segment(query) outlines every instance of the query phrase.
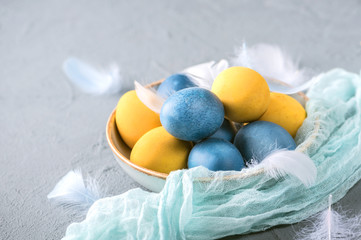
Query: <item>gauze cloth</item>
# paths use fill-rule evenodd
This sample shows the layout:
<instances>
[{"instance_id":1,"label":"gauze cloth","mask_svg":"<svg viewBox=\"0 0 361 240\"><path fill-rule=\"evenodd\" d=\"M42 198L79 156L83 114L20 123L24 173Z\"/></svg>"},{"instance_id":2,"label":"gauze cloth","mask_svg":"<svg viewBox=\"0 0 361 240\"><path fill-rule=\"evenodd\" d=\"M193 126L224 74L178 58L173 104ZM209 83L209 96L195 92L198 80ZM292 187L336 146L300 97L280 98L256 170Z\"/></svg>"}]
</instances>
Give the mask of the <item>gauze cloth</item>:
<instances>
[{"instance_id":1,"label":"gauze cloth","mask_svg":"<svg viewBox=\"0 0 361 240\"><path fill-rule=\"evenodd\" d=\"M328 196L332 193L334 202L340 200L361 177L361 143L360 138L361 116L361 76L339 69L335 69L318 76L319 80L308 91L309 100L306 105L307 117L296 136L297 149L309 155L316 165L318 172L316 183L307 189L297 178L289 176L276 180L266 175L259 166L237 172L227 171L213 172L201 167L172 172L167 179L163 190L159 193L152 193L139 189L134 189L120 195L96 201L90 209L84 221L69 226L63 239L104 239L216 239L226 236L261 231L276 225L296 223L328 207Z\"/></svg>"}]
</instances>

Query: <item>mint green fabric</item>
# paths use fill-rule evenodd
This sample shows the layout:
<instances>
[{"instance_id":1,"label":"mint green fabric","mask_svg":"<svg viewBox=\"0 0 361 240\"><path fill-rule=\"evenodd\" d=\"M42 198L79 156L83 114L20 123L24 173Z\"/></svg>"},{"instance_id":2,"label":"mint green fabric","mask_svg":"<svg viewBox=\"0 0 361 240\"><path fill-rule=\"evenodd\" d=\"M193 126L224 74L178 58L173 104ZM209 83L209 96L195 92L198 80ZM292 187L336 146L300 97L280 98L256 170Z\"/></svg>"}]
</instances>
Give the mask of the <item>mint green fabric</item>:
<instances>
[{"instance_id":1,"label":"mint green fabric","mask_svg":"<svg viewBox=\"0 0 361 240\"><path fill-rule=\"evenodd\" d=\"M151 193L137 188L120 195L99 200L90 209L85 220L80 223L74 223L69 226L64 239L193 239L214 239L226 236L261 231L276 225L296 223L326 208L328 204L328 195L332 194L335 202L342 198L347 192L361 177L361 143L360 138L361 116L361 79L359 75L350 73L340 69L335 69L319 76L319 81L311 87L307 95L310 99L306 106L308 116L298 133L296 139L298 150L304 151L313 159L318 170L316 184L307 189L295 178L291 177L275 180L265 175L258 166L238 172L212 172L200 167L195 169L178 171L171 173L162 192Z\"/></svg>"}]
</instances>

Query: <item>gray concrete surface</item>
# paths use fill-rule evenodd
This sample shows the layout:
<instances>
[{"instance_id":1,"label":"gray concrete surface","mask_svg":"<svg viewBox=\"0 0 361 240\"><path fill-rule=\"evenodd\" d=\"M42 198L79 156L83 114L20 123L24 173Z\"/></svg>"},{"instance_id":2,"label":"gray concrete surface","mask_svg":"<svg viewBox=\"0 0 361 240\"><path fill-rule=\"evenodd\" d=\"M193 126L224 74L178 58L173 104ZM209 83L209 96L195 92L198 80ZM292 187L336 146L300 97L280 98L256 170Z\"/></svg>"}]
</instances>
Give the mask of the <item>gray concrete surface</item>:
<instances>
[{"instance_id":1,"label":"gray concrete surface","mask_svg":"<svg viewBox=\"0 0 361 240\"><path fill-rule=\"evenodd\" d=\"M71 169L81 167L84 171L102 178L108 184L110 195L119 194L138 186L117 165L105 140L105 125L108 117L121 95L97 97L84 94L70 84L61 70L62 62L69 56L75 56L103 65L114 61L121 66L124 78L128 81L123 92L131 87L130 82L135 79L153 81L194 64L230 56L244 38L249 44L264 42L282 46L301 61L302 65L310 67L317 72L325 71L335 67L340 67L358 73L361 68L361 2L356 0L344 1L290 1L286 0L242 1L208 1L204 0L188 1L120 1L110 0L102 1L44 0L36 1L0 0L0 111L0 239L59 239L64 235L66 228L74 219L49 203L45 197L61 177ZM295 230L304 224L297 224L293 226L282 226L260 233L243 236L232 236L224 239L292 239ZM339 204L345 209L361 214L361 184L357 184Z\"/></svg>"}]
</instances>

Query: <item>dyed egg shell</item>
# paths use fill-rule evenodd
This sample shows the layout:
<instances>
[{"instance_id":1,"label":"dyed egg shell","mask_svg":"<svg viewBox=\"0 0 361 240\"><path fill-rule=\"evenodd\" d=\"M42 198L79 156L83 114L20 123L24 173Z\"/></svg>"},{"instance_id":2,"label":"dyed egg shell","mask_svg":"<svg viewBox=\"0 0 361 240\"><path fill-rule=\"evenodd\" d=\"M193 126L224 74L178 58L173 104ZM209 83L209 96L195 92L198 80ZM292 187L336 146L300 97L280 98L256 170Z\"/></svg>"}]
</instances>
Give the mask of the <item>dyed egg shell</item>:
<instances>
[{"instance_id":1,"label":"dyed egg shell","mask_svg":"<svg viewBox=\"0 0 361 240\"><path fill-rule=\"evenodd\" d=\"M287 95L280 93L276 93L272 92L270 95L270 104L267 110L261 117L259 120L267 121L275 123L283 127L289 132L292 137L295 137L298 130L301 125L306 117L306 112L302 105L298 101L291 97Z\"/></svg>"},{"instance_id":2,"label":"dyed egg shell","mask_svg":"<svg viewBox=\"0 0 361 240\"><path fill-rule=\"evenodd\" d=\"M233 170L240 171L244 166L244 162L242 157L239 151L234 145L229 142L222 139L216 139L210 138L199 143L194 146L189 155L188 160L188 167L191 168L199 166L203 166L213 171L220 171Z\"/></svg>"},{"instance_id":3,"label":"dyed egg shell","mask_svg":"<svg viewBox=\"0 0 361 240\"><path fill-rule=\"evenodd\" d=\"M223 139L227 141L232 142L235 135L235 131L231 124L229 120L225 119L224 120L220 128L212 135L208 138L218 138Z\"/></svg>"},{"instance_id":4,"label":"dyed egg shell","mask_svg":"<svg viewBox=\"0 0 361 240\"><path fill-rule=\"evenodd\" d=\"M158 127L151 130L142 136L137 142L131 152L130 161L134 163L139 166L152 170L159 172L165 173L169 173L172 171L185 168L187 167L187 159L192 147L191 143L177 139L171 135L162 127Z\"/></svg>"},{"instance_id":5,"label":"dyed egg shell","mask_svg":"<svg viewBox=\"0 0 361 240\"><path fill-rule=\"evenodd\" d=\"M147 107L141 102L137 96L135 90L126 93L121 97L117 105L116 110L116 114L115 118L118 131L122 138L125 143L131 148L132 148L141 136L150 130L156 127L161 126L159 115L154 112Z\"/></svg>"},{"instance_id":6,"label":"dyed egg shell","mask_svg":"<svg viewBox=\"0 0 361 240\"><path fill-rule=\"evenodd\" d=\"M167 98L175 92L176 92L182 89L192 87L196 87L196 84L191 81L186 75L182 74L174 74L165 79L159 86L157 92L158 95L166 99Z\"/></svg>"},{"instance_id":7,"label":"dyed egg shell","mask_svg":"<svg viewBox=\"0 0 361 240\"><path fill-rule=\"evenodd\" d=\"M274 123L265 121L257 121L248 124L239 130L235 137L234 144L238 149L241 153L245 161L249 162L253 159L260 162L271 153L276 150L281 149L295 150L296 144L294 140L290 134L286 130L280 126Z\"/></svg>"},{"instance_id":8,"label":"dyed egg shell","mask_svg":"<svg viewBox=\"0 0 361 240\"><path fill-rule=\"evenodd\" d=\"M191 141L199 141L215 133L222 124L224 119L224 109L222 104L215 94L203 88L194 87L181 90L175 93L168 98L163 105L160 114L160 119L163 126L171 135L182 140Z\"/></svg>"},{"instance_id":9,"label":"dyed egg shell","mask_svg":"<svg viewBox=\"0 0 361 240\"><path fill-rule=\"evenodd\" d=\"M235 122L247 122L254 121L261 117L264 114L268 107L270 99L270 91L266 81L260 74L253 70L245 67L231 67L221 72L216 78L212 86L212 91L217 95L224 105L226 117Z\"/></svg>"}]
</instances>

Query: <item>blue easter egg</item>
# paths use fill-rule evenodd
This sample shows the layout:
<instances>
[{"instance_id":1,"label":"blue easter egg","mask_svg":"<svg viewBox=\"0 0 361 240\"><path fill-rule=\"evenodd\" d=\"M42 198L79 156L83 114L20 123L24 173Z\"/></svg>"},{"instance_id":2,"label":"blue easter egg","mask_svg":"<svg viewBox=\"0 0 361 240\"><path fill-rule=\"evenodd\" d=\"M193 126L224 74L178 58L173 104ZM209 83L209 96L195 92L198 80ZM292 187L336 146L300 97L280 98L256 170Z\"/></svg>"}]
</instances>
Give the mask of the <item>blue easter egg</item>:
<instances>
[{"instance_id":1,"label":"blue easter egg","mask_svg":"<svg viewBox=\"0 0 361 240\"><path fill-rule=\"evenodd\" d=\"M166 78L159 86L157 92L158 95L166 99L167 98L174 93L182 89L193 87L196 87L196 84L189 79L186 75L182 74L175 74Z\"/></svg>"},{"instance_id":2,"label":"blue easter egg","mask_svg":"<svg viewBox=\"0 0 361 240\"><path fill-rule=\"evenodd\" d=\"M175 93L168 98L163 105L160 114L160 119L163 126L170 134L179 139L187 141L199 141L215 133L222 124L224 119L224 110L223 105L216 95L210 91L199 87L193 87L181 90Z\"/></svg>"},{"instance_id":3,"label":"blue easter egg","mask_svg":"<svg viewBox=\"0 0 361 240\"><path fill-rule=\"evenodd\" d=\"M223 139L227 141L232 142L235 135L235 131L232 126L229 120L225 119L224 120L220 128L212 135L208 138L218 138Z\"/></svg>"},{"instance_id":4,"label":"blue easter egg","mask_svg":"<svg viewBox=\"0 0 361 240\"><path fill-rule=\"evenodd\" d=\"M239 151L234 145L229 142L222 139L210 138L195 145L192 149L188 157L188 168L191 168L199 166L203 166L213 171L217 171L234 170L238 171L242 169L245 165L242 157Z\"/></svg>"},{"instance_id":5,"label":"blue easter egg","mask_svg":"<svg viewBox=\"0 0 361 240\"><path fill-rule=\"evenodd\" d=\"M274 123L266 121L257 121L248 124L239 130L235 137L234 144L238 149L241 153L245 161L249 162L253 159L260 162L271 153L276 150L281 149L295 150L296 144L294 140L290 134L282 127Z\"/></svg>"}]
</instances>

